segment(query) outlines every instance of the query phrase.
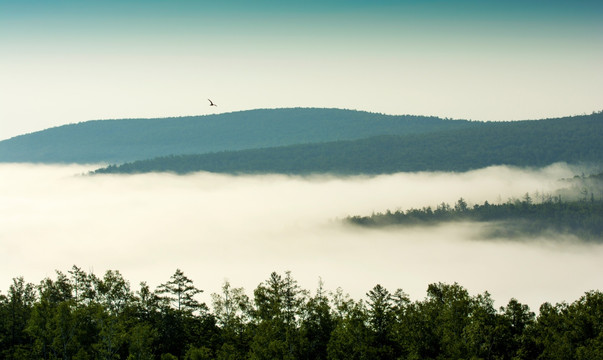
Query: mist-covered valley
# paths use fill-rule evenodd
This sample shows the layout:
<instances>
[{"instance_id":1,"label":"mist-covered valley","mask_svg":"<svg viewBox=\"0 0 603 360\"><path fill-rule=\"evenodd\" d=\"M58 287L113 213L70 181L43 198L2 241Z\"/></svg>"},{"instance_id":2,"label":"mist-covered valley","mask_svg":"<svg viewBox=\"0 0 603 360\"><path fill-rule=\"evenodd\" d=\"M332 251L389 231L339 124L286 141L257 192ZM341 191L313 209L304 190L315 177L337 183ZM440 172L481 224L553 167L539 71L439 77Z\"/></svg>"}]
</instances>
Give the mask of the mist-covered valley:
<instances>
[{"instance_id":1,"label":"mist-covered valley","mask_svg":"<svg viewBox=\"0 0 603 360\"><path fill-rule=\"evenodd\" d=\"M392 289L401 288L414 299L423 299L428 284L436 282L458 283L473 293L490 292L499 306L514 297L536 310L544 302L573 301L590 289L602 289L603 245L583 242L573 236L550 234L524 239L482 238L484 223L451 223L438 226L397 229L362 229L344 224L340 219L355 214L366 215L387 209L408 209L454 202L462 196L470 205L487 201L495 203L521 197L527 192L552 193L568 185L562 179L571 178L583 170L559 163L542 169L524 169L499 166L461 173L398 173L389 175L337 177L328 175L312 176L259 175L239 176L199 173L183 176L167 174L116 175L85 175L98 165L64 165L1 164L0 169L0 244L4 256L1 271L2 289L7 289L12 277L23 276L27 282L37 283L46 277L55 277L54 270L67 271L74 265L99 275L110 269L119 270L136 290L139 281L147 281L152 288L166 281L178 267L204 292L199 298L209 303L209 294L218 291L225 279L250 292L273 271L290 271L304 289L315 289L321 278L329 291L340 287L357 300L376 284Z\"/></svg>"}]
</instances>

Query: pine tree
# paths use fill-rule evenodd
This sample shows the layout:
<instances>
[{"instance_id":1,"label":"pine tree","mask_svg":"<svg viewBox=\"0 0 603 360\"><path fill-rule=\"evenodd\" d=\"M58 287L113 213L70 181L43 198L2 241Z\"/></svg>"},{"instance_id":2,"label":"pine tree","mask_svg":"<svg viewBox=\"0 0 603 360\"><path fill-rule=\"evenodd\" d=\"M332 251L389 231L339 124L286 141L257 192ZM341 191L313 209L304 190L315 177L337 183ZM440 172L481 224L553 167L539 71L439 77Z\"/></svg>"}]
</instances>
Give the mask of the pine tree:
<instances>
[{"instance_id":1,"label":"pine tree","mask_svg":"<svg viewBox=\"0 0 603 360\"><path fill-rule=\"evenodd\" d=\"M177 269L175 273L171 276L170 281L160 285L157 290L157 293L168 307L172 306L180 313L193 313L194 311L206 308L205 304L199 303L194 297L198 294L203 292L202 290L198 289L193 285L193 281L186 277L180 269Z\"/></svg>"}]
</instances>

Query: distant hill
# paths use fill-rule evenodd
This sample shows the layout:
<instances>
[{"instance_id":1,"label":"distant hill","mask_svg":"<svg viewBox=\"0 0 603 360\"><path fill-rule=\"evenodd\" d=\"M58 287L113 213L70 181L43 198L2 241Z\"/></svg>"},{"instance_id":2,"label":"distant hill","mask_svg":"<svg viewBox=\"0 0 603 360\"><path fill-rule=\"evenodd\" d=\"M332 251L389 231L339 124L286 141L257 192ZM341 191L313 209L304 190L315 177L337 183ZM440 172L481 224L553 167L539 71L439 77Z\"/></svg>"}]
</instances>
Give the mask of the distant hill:
<instances>
[{"instance_id":1,"label":"distant hill","mask_svg":"<svg viewBox=\"0 0 603 360\"><path fill-rule=\"evenodd\" d=\"M486 201L482 206L478 204L468 207L462 198L453 207L442 202L436 209L429 208L388 211L381 213L374 213L369 216L353 216L345 218L346 222L361 226L377 228L395 226L422 226L455 221L485 222L490 223L482 236L511 238L522 236L532 236L553 232L572 234L584 240L603 243L603 200L562 201L558 199L537 203L515 200L500 204L490 204Z\"/></svg>"},{"instance_id":2,"label":"distant hill","mask_svg":"<svg viewBox=\"0 0 603 360\"><path fill-rule=\"evenodd\" d=\"M526 193L521 199L511 198L505 202L476 204L470 205L461 197L453 206L443 202L434 207L412 208L404 211L400 208L363 216L348 216L343 221L356 225L370 228L424 226L431 226L448 222L480 222L488 224L482 230L480 236L486 238L506 238L504 239L535 237L539 235L546 235L550 236L552 232L560 234L571 234L585 241L603 243L603 173L587 176L582 175L563 180L567 186L550 193L536 193L532 195Z\"/></svg>"},{"instance_id":3,"label":"distant hill","mask_svg":"<svg viewBox=\"0 0 603 360\"><path fill-rule=\"evenodd\" d=\"M474 122L459 120L446 120L434 117L410 116L394 116L351 110L308 108L291 108L287 109L261 109L213 115L151 119L96 120L61 126L0 141L0 162L77 163L119 163L171 155L195 154L282 146L359 139L381 135L399 135L416 134L465 128L475 126Z\"/></svg>"},{"instance_id":4,"label":"distant hill","mask_svg":"<svg viewBox=\"0 0 603 360\"><path fill-rule=\"evenodd\" d=\"M425 131L402 135L381 135L361 139L308 144L301 144L278 147L193 155L170 156L140 161L99 169L95 173L136 173L157 171L183 173L202 171L233 173L277 173L300 174L320 173L353 174L368 174L391 173L403 171L463 171L495 165L542 166L557 162L600 164L603 158L603 112L590 115L531 121L458 123L465 125L431 132Z\"/></svg>"}]
</instances>

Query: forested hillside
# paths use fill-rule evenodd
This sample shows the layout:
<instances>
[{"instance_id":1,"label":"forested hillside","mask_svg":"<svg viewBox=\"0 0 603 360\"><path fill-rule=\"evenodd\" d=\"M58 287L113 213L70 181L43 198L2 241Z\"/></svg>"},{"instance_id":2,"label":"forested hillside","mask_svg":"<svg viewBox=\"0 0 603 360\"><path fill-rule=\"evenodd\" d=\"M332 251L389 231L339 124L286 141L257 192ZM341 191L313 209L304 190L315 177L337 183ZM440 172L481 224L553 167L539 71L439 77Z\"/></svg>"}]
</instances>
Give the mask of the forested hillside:
<instances>
[{"instance_id":1,"label":"forested hillside","mask_svg":"<svg viewBox=\"0 0 603 360\"><path fill-rule=\"evenodd\" d=\"M560 179L567 187L556 190L554 194L537 192L533 194L526 193L521 199L512 198L503 203L490 203L486 201L482 204L470 204L462 197L453 205L442 202L434 208L430 207L390 210L364 215L349 216L343 220L351 224L370 228L420 226L431 226L455 221L460 222L469 222L488 223L480 235L489 238L501 237L509 240L518 237L522 239L554 234L571 235L583 241L603 243L603 173L586 176L578 176L568 179Z\"/></svg>"},{"instance_id":2,"label":"forested hillside","mask_svg":"<svg viewBox=\"0 0 603 360\"><path fill-rule=\"evenodd\" d=\"M171 156L140 161L99 169L96 173L134 173L160 171L183 173L202 171L233 173L277 173L300 174L319 173L354 174L373 174L409 171L465 171L494 165L545 166L556 162L600 164L603 155L603 112L589 115L555 119L529 121L473 123L465 128L401 135L386 135L353 140L322 143L194 155Z\"/></svg>"},{"instance_id":3,"label":"forested hillside","mask_svg":"<svg viewBox=\"0 0 603 360\"><path fill-rule=\"evenodd\" d=\"M433 117L413 116L394 116L350 110L305 108L263 109L203 116L151 119L98 120L62 126L16 137L0 142L0 162L86 163L118 163L170 155L197 154L230 150L237 150L331 141L357 139L386 134L411 134L471 127L477 123L460 120L445 120Z\"/></svg>"},{"instance_id":4,"label":"forested hillside","mask_svg":"<svg viewBox=\"0 0 603 360\"><path fill-rule=\"evenodd\" d=\"M540 203L533 203L529 195L522 200L509 201L502 204L491 204L487 202L469 206L462 197L452 206L443 202L434 209L427 207L420 209L399 210L373 214L369 216L349 216L346 221L353 224L369 227L431 225L436 225L440 223L454 221L487 222L491 223L486 236L510 238L517 236L536 236L553 232L563 234L570 234L587 241L598 242L603 242L603 200L563 201L559 198Z\"/></svg>"},{"instance_id":5,"label":"forested hillside","mask_svg":"<svg viewBox=\"0 0 603 360\"><path fill-rule=\"evenodd\" d=\"M537 315L526 305L514 299L499 299L505 305L497 309L488 292L472 295L459 284L435 283L428 285L424 299L412 301L402 289L391 291L378 284L367 291L365 299L352 299L341 290L327 292L321 283L313 292L301 288L289 271L284 274L273 273L255 288L250 298L243 288L234 288L226 281L220 293L213 294L210 306L196 299L201 290L179 269L164 283L153 290L143 281L135 291L119 272L111 270L100 277L74 266L68 273L57 272L56 278L47 278L35 285L16 277L6 294L0 294L0 356L4 359L218 359L448 359L603 359L603 292L590 290L572 303L542 304Z\"/></svg>"}]
</instances>

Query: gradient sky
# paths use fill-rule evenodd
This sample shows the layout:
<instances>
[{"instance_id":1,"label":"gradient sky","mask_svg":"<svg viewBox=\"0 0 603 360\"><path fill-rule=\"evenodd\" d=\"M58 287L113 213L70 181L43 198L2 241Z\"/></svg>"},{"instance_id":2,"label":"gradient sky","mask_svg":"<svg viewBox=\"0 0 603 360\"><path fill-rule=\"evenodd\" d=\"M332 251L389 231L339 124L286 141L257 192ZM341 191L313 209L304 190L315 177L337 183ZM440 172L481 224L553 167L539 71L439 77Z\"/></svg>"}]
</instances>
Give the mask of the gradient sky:
<instances>
[{"instance_id":1,"label":"gradient sky","mask_svg":"<svg viewBox=\"0 0 603 360\"><path fill-rule=\"evenodd\" d=\"M96 119L198 115L262 108L295 107L336 107L394 114L411 114L482 120L509 120L541 118L589 113L603 109L603 1L440 1L436 0L392 1L184 1L146 0L142 1L0 0L0 139L64 124ZM219 105L209 109L207 97Z\"/></svg>"}]
</instances>

